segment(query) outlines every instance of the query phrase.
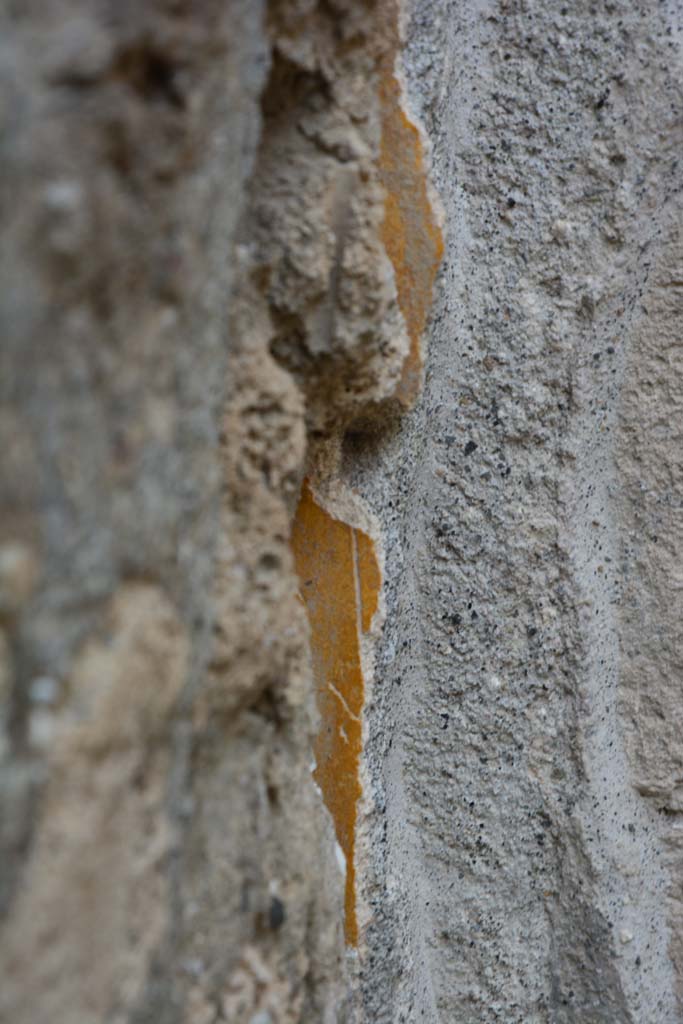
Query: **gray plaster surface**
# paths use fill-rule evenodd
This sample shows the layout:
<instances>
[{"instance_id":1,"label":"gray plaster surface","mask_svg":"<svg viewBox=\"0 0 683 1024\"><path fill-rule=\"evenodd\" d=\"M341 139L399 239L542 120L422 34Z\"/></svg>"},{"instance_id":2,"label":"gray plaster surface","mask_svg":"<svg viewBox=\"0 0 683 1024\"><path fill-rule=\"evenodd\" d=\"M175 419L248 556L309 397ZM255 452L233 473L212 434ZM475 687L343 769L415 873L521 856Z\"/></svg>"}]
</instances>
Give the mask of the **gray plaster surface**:
<instances>
[{"instance_id":1,"label":"gray plaster surface","mask_svg":"<svg viewBox=\"0 0 683 1024\"><path fill-rule=\"evenodd\" d=\"M423 394L407 416L384 404L396 389L409 342L383 237L385 198L376 171L382 123L377 78L396 42L389 0L152 0L148 3L25 0L0 4L0 434L0 1024L490 1024L670 1024L683 1019L683 701L682 228L683 0L404 0L406 102L423 127L444 222L446 251L428 333ZM342 872L330 816L310 775L316 719L308 635L288 539L304 475L337 501L333 508L375 539L386 572L381 613L362 647L370 694L364 724L364 801L356 863L362 942L344 951Z\"/></svg>"},{"instance_id":2,"label":"gray plaster surface","mask_svg":"<svg viewBox=\"0 0 683 1024\"><path fill-rule=\"evenodd\" d=\"M387 616L367 719L366 768L372 807L367 825L364 898L374 914L363 956L364 1019L374 1022L625 1022L659 1024L680 1020L680 844L676 830L681 780L680 617L681 216L683 83L680 3L451 2L415 0L407 6L404 65L407 93L431 143L433 179L443 207L447 245L429 336L425 388L415 411L396 429L347 437L345 471L383 523L387 562Z\"/></svg>"}]
</instances>

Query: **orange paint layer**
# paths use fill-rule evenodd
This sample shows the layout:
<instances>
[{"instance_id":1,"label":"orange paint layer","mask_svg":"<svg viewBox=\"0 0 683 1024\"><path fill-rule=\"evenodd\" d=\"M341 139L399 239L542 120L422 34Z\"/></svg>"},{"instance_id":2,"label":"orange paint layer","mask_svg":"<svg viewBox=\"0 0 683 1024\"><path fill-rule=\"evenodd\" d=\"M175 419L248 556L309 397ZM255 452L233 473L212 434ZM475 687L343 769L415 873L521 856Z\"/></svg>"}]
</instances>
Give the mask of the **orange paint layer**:
<instances>
[{"instance_id":1,"label":"orange paint layer","mask_svg":"<svg viewBox=\"0 0 683 1024\"><path fill-rule=\"evenodd\" d=\"M406 406L411 405L419 392L422 366L421 340L430 310L434 283L443 254L443 238L429 199L423 149L419 133L404 111L401 102L401 89L394 72L395 52L385 58L381 69L379 90L382 128L379 161L379 178L386 191L385 214L381 232L381 238L394 269L399 306L405 321L410 341L410 351L405 361L396 397Z\"/></svg>"},{"instance_id":2,"label":"orange paint layer","mask_svg":"<svg viewBox=\"0 0 683 1024\"><path fill-rule=\"evenodd\" d=\"M368 631L377 608L381 579L372 541L366 534L333 517L316 500L307 482L305 482L293 526L292 545L301 593L310 623L313 672L321 724L315 744L316 767L314 776L333 819L338 842L346 857L345 930L347 944L355 946L358 940L355 887L355 830L361 787L359 773L362 742L361 722L364 699L364 683L361 664L361 634Z\"/></svg>"}]
</instances>

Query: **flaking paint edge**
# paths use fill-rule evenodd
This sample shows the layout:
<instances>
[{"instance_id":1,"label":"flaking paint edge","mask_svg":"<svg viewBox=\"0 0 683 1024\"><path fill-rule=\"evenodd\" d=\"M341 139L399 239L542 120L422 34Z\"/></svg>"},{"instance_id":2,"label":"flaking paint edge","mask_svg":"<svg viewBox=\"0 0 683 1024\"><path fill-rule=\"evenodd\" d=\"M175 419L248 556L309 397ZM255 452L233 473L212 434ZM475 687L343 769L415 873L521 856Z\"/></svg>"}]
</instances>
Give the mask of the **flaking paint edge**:
<instances>
[{"instance_id":1,"label":"flaking paint edge","mask_svg":"<svg viewBox=\"0 0 683 1024\"><path fill-rule=\"evenodd\" d=\"M345 935L348 946L357 947L359 936L356 876L357 823L362 804L363 711L373 663L368 651L381 609L382 579L378 550L370 533L351 523L356 518L342 501L343 519L328 510L305 479L292 528L292 546L301 595L309 619L312 668L321 723L315 744L314 776L333 819L339 849L345 863ZM421 388L423 363L422 340L432 303L433 290L445 247L439 219L428 176L424 142L419 128L408 115L396 66L400 45L398 5L390 4L385 10L385 27L394 44L378 69L381 135L377 166L378 178L385 191L384 215L379 234L393 268L398 304L406 325L410 346L394 396L405 409L413 405ZM332 480L330 491L338 488Z\"/></svg>"},{"instance_id":2,"label":"flaking paint edge","mask_svg":"<svg viewBox=\"0 0 683 1024\"><path fill-rule=\"evenodd\" d=\"M361 766L366 678L363 655L364 639L369 633L379 606L381 587L381 572L373 541L369 534L330 513L305 480L292 531L292 547L301 595L309 621L312 670L321 725L314 744L315 760L314 777L333 820L338 843L345 858L345 935L348 946L357 947L359 934L356 895L356 826L362 795Z\"/></svg>"},{"instance_id":3,"label":"flaking paint edge","mask_svg":"<svg viewBox=\"0 0 683 1024\"><path fill-rule=\"evenodd\" d=\"M397 13L391 30L396 43L381 65L379 87L381 135L378 163L379 179L385 190L385 207L380 236L394 270L398 304L406 324L410 346L396 391L396 397L403 406L411 407L420 391L423 363L422 340L432 303L433 290L444 251L443 237L435 201L430 189L425 148L422 135L416 123L410 118L405 105L402 85L396 67L400 45Z\"/></svg>"}]
</instances>

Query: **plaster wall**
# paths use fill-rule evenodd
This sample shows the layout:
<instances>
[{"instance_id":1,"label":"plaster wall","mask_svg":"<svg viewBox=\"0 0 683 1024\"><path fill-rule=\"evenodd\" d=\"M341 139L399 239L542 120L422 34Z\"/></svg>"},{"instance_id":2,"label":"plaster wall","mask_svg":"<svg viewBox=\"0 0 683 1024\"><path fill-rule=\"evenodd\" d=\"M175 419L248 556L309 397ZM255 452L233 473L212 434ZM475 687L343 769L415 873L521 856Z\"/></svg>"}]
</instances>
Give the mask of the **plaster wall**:
<instances>
[{"instance_id":1,"label":"plaster wall","mask_svg":"<svg viewBox=\"0 0 683 1024\"><path fill-rule=\"evenodd\" d=\"M683 12L678 0L471 0L269 0L154 0L147 2L0 3L0 431L0 1021L4 1024L451 1024L672 1024L683 1017L683 746L681 739L681 315L683 311Z\"/></svg>"},{"instance_id":2,"label":"plaster wall","mask_svg":"<svg viewBox=\"0 0 683 1024\"><path fill-rule=\"evenodd\" d=\"M678 834L679 646L680 486L679 399L682 94L681 9L679 4L443 3L415 0L406 7L404 68L408 96L430 142L432 178L444 209L446 252L428 333L425 384L417 406L396 431L350 435L345 446L347 479L363 494L382 524L386 553L386 616L368 719L366 763L374 810L368 823L366 897L377 913L369 929L363 988L367 1021L593 1021L672 1022L680 1019L680 840Z\"/></svg>"}]
</instances>

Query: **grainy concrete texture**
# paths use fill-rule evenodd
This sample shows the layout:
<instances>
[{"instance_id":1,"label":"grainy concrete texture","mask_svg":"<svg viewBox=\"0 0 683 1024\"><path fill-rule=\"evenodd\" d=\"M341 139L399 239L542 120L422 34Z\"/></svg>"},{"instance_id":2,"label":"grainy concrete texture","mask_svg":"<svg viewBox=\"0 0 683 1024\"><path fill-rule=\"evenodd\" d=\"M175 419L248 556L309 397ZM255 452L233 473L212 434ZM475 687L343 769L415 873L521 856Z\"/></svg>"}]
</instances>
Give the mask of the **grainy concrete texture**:
<instances>
[{"instance_id":1,"label":"grainy concrete texture","mask_svg":"<svg viewBox=\"0 0 683 1024\"><path fill-rule=\"evenodd\" d=\"M683 2L676 0L403 0L294 0L0 0L0 1024L673 1024L683 1018Z\"/></svg>"},{"instance_id":2,"label":"grainy concrete texture","mask_svg":"<svg viewBox=\"0 0 683 1024\"><path fill-rule=\"evenodd\" d=\"M683 909L681 674L683 482L681 459L683 304L683 6L676 2L414 2L407 7L405 67L409 97L431 141L433 178L445 211L446 255L432 316L424 395L397 432L347 438L345 471L381 521L386 553L386 617L367 725L366 768L374 806L366 840L365 897L376 911L368 931L363 980L365 1019L375 1022L672 1022L681 1020Z\"/></svg>"}]
</instances>

